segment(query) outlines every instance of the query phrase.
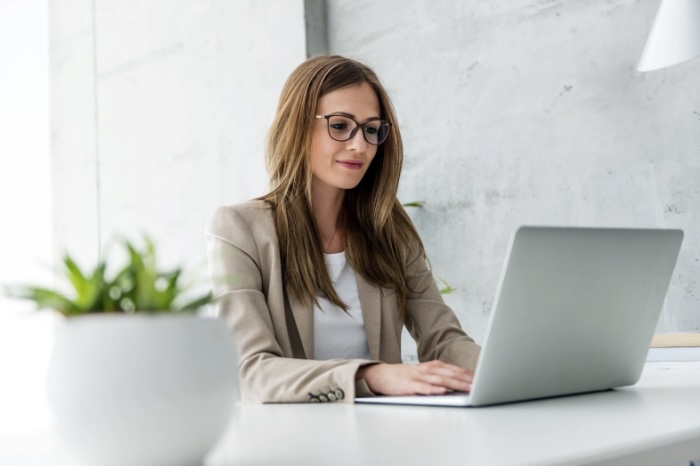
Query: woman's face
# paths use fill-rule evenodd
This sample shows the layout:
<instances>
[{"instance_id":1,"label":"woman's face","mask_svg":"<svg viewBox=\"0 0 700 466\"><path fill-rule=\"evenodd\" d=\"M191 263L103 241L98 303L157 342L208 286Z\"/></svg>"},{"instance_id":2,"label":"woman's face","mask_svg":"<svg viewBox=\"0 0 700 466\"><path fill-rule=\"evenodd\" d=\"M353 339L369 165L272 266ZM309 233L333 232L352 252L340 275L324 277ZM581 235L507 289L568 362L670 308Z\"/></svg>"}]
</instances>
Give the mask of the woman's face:
<instances>
[{"instance_id":1,"label":"woman's face","mask_svg":"<svg viewBox=\"0 0 700 466\"><path fill-rule=\"evenodd\" d=\"M354 136L346 141L340 142L330 137L328 129L328 119L316 119L313 130L310 157L310 162L312 173L312 189L319 190L338 189L347 190L357 186L366 172L377 151L377 146L368 143L364 138L362 129L358 129ZM342 114L350 117L361 125L371 118L380 118L380 110L378 98L372 87L366 83L341 88L322 96L319 100L316 115Z\"/></svg>"}]
</instances>

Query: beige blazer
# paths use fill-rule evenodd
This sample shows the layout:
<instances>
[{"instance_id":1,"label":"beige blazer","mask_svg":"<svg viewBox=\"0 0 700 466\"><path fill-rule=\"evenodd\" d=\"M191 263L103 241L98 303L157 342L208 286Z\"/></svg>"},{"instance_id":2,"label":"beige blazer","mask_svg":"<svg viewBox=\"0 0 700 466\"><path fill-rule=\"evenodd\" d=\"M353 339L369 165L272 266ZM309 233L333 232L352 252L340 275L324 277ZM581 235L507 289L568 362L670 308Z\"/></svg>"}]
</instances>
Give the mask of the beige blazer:
<instances>
[{"instance_id":1,"label":"beige blazer","mask_svg":"<svg viewBox=\"0 0 700 466\"><path fill-rule=\"evenodd\" d=\"M245 402L266 402L353 401L356 396L372 395L364 381L354 381L357 368L374 362L401 363L401 325L399 321L399 305L395 290L376 287L356 273L356 278L370 353L372 360L352 359L314 360L313 303L296 301L292 293L285 293L278 242L271 208L263 201L253 201L243 204L218 208L207 223L206 232L209 269L214 294L219 298L215 305L218 316L226 320L237 342L242 396ZM416 341L420 361L440 360L474 370L480 348L462 329L454 313L445 305L424 257L418 251L407 255L405 267L409 289L425 291L408 294L405 325Z\"/></svg>"}]
</instances>

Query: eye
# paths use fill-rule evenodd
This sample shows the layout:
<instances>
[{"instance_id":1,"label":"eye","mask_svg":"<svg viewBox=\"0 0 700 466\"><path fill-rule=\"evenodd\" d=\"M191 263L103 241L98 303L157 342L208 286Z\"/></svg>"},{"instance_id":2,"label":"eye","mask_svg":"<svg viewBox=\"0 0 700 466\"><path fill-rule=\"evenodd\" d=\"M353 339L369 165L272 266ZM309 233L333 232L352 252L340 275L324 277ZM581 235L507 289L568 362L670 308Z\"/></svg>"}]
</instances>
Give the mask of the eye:
<instances>
[{"instance_id":1,"label":"eye","mask_svg":"<svg viewBox=\"0 0 700 466\"><path fill-rule=\"evenodd\" d=\"M329 118L328 124L329 130L334 133L343 134L348 131L351 127L351 120L342 116L335 115Z\"/></svg>"},{"instance_id":2,"label":"eye","mask_svg":"<svg viewBox=\"0 0 700 466\"><path fill-rule=\"evenodd\" d=\"M372 127L366 127L365 130L366 134L371 135L375 135L378 133L379 129L380 128Z\"/></svg>"}]
</instances>

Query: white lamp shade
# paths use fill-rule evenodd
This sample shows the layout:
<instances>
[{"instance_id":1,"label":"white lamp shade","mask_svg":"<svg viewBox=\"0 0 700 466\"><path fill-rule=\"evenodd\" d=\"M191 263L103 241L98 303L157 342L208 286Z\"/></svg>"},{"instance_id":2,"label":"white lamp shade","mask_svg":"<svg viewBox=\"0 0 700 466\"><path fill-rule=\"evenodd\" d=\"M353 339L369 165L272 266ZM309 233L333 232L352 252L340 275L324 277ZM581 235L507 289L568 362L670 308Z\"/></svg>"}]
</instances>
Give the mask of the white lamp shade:
<instances>
[{"instance_id":1,"label":"white lamp shade","mask_svg":"<svg viewBox=\"0 0 700 466\"><path fill-rule=\"evenodd\" d=\"M662 0L637 68L638 71L649 71L677 64L700 55L700 0Z\"/></svg>"}]
</instances>

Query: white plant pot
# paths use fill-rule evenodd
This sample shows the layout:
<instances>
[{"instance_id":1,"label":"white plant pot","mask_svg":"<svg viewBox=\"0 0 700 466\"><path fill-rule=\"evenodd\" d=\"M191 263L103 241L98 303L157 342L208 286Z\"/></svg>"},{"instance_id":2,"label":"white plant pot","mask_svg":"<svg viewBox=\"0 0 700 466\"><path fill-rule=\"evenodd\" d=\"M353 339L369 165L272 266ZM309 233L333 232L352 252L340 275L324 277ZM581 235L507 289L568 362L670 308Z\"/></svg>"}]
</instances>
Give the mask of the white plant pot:
<instances>
[{"instance_id":1,"label":"white plant pot","mask_svg":"<svg viewBox=\"0 0 700 466\"><path fill-rule=\"evenodd\" d=\"M200 318L192 315L94 314L69 318L58 328L48 373L48 397L55 419L55 431L60 442L69 455L83 464L93 466L200 465L222 435L233 413L238 387L236 351L231 334L222 320Z\"/></svg>"}]
</instances>

